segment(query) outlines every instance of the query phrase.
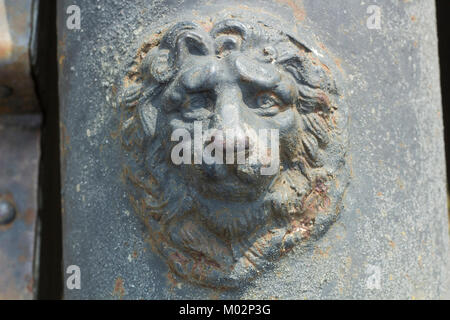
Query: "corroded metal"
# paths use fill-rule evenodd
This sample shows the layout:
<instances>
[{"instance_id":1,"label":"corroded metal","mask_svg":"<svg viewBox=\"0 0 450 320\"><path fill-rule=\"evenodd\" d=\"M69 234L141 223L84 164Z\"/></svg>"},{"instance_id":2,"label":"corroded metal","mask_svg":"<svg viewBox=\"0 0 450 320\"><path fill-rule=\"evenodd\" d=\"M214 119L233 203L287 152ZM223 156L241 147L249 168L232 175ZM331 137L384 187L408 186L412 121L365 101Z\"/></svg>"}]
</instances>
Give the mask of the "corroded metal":
<instances>
[{"instance_id":1,"label":"corroded metal","mask_svg":"<svg viewBox=\"0 0 450 320\"><path fill-rule=\"evenodd\" d=\"M31 53L34 43L34 34L36 17L37 13L35 9L37 1L29 0L20 0L10 1L0 0L0 113L20 113L35 112L38 107L32 75L31 68Z\"/></svg>"},{"instance_id":2,"label":"corroded metal","mask_svg":"<svg viewBox=\"0 0 450 320\"><path fill-rule=\"evenodd\" d=\"M40 149L40 116L0 116L0 201L2 208L13 210L15 217L4 224L0 224L0 299L31 299L35 297L35 268L34 264L36 251L35 244L37 227L38 195L38 180Z\"/></svg>"},{"instance_id":3,"label":"corroded metal","mask_svg":"<svg viewBox=\"0 0 450 320\"><path fill-rule=\"evenodd\" d=\"M175 273L185 279L202 285L226 288L241 286L264 271L296 245L317 241L339 214L342 195L347 185L348 177L345 161L346 145L346 106L340 97L338 70L331 60L303 41L309 35L288 33L260 22L264 18L232 17L218 18L213 15L197 22L185 21L162 27L162 31L148 36L149 40L142 45L123 83L120 100L123 109L121 121L121 140L126 151L124 175L130 185L130 195L133 206L145 223L153 245ZM166 143L176 129L187 129L194 137L196 121L201 122L202 130L223 131L232 130L238 145L248 140L247 153L255 152L258 138L249 134L265 128L279 131L281 161L273 174L265 175L261 172L263 162L236 164L237 150L232 164L219 163L222 159L209 163L174 165L170 153L178 142ZM195 158L193 147L188 158ZM223 141L224 154L229 150Z\"/></svg>"},{"instance_id":4,"label":"corroded metal","mask_svg":"<svg viewBox=\"0 0 450 320\"><path fill-rule=\"evenodd\" d=\"M38 106L31 69L34 52L34 34L37 15L36 9L38 1L28 0L6 1L0 0L0 299L31 299L35 297L36 285L36 262L38 233L38 181L40 150L40 132L41 118L38 112Z\"/></svg>"},{"instance_id":5,"label":"corroded metal","mask_svg":"<svg viewBox=\"0 0 450 320\"><path fill-rule=\"evenodd\" d=\"M58 0L58 54L61 126L61 164L64 249L64 268L78 266L81 273L81 289L65 288L65 299L270 299L443 298L448 269L448 234L445 204L445 172L433 1L377 1L381 14L381 29L373 28L369 4L340 0L223 0L155 1L149 0L119 1ZM244 127L280 129L280 167L274 180L242 165L175 164L169 152L179 145L172 138L173 129L186 128L189 133L200 118L208 129L236 128L243 145L248 145ZM77 5L81 13L80 29L67 28L71 5Z\"/></svg>"}]
</instances>

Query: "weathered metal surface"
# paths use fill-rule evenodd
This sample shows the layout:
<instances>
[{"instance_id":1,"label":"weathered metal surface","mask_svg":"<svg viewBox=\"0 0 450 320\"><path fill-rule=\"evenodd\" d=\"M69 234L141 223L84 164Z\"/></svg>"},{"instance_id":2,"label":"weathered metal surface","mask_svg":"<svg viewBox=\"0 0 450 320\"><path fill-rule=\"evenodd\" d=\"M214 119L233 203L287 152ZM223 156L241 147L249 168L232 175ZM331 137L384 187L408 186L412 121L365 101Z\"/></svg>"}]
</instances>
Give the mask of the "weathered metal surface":
<instances>
[{"instance_id":1,"label":"weathered metal surface","mask_svg":"<svg viewBox=\"0 0 450 320\"><path fill-rule=\"evenodd\" d=\"M443 296L448 264L448 237L445 196L445 170L433 2L378 2L382 15L381 29L367 29L367 5L348 1L269 1L259 0L237 1L138 1L130 3L112 0L99 2L75 1L81 12L81 30L67 29L67 8L73 1L58 2L62 175L64 242L64 265L79 265L82 279L81 289L65 290L66 298L145 298L149 299L204 298L438 298ZM183 194L186 179L198 190L202 183L189 169L176 180L156 163L152 151L160 157L165 153L151 148L153 134L168 144L170 137L164 125L165 114L148 111L150 103L158 108L174 106L177 98L191 94L197 79L209 76L203 68L194 77L184 76L177 79L184 85L175 85L171 98L170 80L165 77L166 73L187 71L183 64L164 66L164 59L173 59L169 51L159 55L157 51L171 49L162 39L177 21L195 21L208 34L215 24L232 17L244 24L262 20L263 28L273 27L285 34L299 34L299 54L307 48L321 58L328 57L327 68L335 66L343 76L335 85L341 89L339 96L350 108L348 158L351 170L351 180L342 203L342 209L323 224L332 228L312 240L293 247L282 258L270 261L270 272L262 272L251 281L239 275L227 278L233 272L244 274L259 264L232 261L220 264L231 269L222 275L197 272L207 264L205 257L216 250L206 250L217 239L229 243L235 240L219 235L202 237L211 230L204 226L215 222L213 218L180 218L175 215L187 211L193 197ZM231 73L213 58L204 58L205 47L194 49L208 35L192 35L186 50L176 51L183 56L188 52L201 57L189 63L191 67L213 61L220 74L211 78L213 85L227 84L216 91L218 95L248 77L237 78L238 66ZM149 224L165 206L172 207L176 221L186 224L169 231L164 222ZM183 193L161 204L149 200L163 200L153 188L159 178L170 194ZM249 59L240 65L250 73L258 69L262 79L278 74L274 69L268 72ZM208 184L203 193L215 198L240 192ZM137 113L125 111L127 107L145 109L138 112L144 132L127 125L136 121ZM241 105L246 88L223 97ZM136 175L138 164L129 165L128 160L146 159L143 175ZM328 191L321 185L316 185L317 199ZM157 57L155 65L146 53L153 48ZM164 83L161 91L152 91L154 82ZM344 187L339 179L330 179L338 190ZM330 202L340 200L338 192L330 195ZM152 180L145 170L155 170L156 179ZM137 198L133 190L144 190L143 198ZM238 211L232 204L228 196L227 209ZM223 39L237 34L232 27ZM253 59L259 46L254 46L255 51L245 55ZM187 256L187 268L179 267L185 262L180 254ZM239 40L226 42L229 50ZM337 102L337 114L346 110ZM252 236L250 232L236 238L243 239ZM259 191L253 186L242 193ZM336 79L336 73L331 69L330 78ZM188 118L190 110L180 110ZM137 153L133 146L134 141L140 149ZM303 184L295 181L294 186L301 188ZM243 207L252 201L241 201ZM170 111L174 119L180 116ZM257 221L256 226L267 226Z\"/></svg>"},{"instance_id":2,"label":"weathered metal surface","mask_svg":"<svg viewBox=\"0 0 450 320\"><path fill-rule=\"evenodd\" d=\"M37 1L28 0L8 1L0 0L0 299L31 299L35 297L35 264L38 204L38 182L40 147L40 128L41 120L40 115L36 113L38 109L31 69L34 34L37 13L35 8Z\"/></svg>"},{"instance_id":3,"label":"weathered metal surface","mask_svg":"<svg viewBox=\"0 0 450 320\"><path fill-rule=\"evenodd\" d=\"M37 1L29 0L18 0L12 1L4 0L0 0L0 113L20 113L35 112L38 107L33 80L31 73L31 52L33 44L34 36L33 32L37 13L35 9Z\"/></svg>"},{"instance_id":4,"label":"weathered metal surface","mask_svg":"<svg viewBox=\"0 0 450 320\"><path fill-rule=\"evenodd\" d=\"M199 22L185 21L161 27L167 31L149 35L150 40L143 43L131 68L123 70L127 74L119 91L119 103L122 109L120 138L126 154L122 157L125 178L130 186L129 192L133 208L147 226L152 245L168 264L173 272L187 281L218 288L240 288L269 268L296 245L315 242L337 218L348 179L345 156L347 146L346 133L346 105L339 97L340 91L332 74L339 72L331 61L322 62L317 49L310 47L304 40L308 34L286 34L268 25L267 17L259 16L253 19L243 12L240 19L230 17L238 15L231 12L225 18L210 16ZM250 158L261 150L261 133L273 135L272 129L278 136L277 146L270 145L272 159L278 152L283 155L273 163L271 173L261 157ZM185 162L174 164L172 151L179 144L178 137L170 144L166 139L178 129L193 137L183 155ZM196 157L195 134L206 136L199 145L200 149L216 148L214 157L193 163ZM208 130L215 140L207 141Z\"/></svg>"},{"instance_id":5,"label":"weathered metal surface","mask_svg":"<svg viewBox=\"0 0 450 320\"><path fill-rule=\"evenodd\" d=\"M0 222L0 300L7 299L31 299L35 297L35 268L34 264L36 248L35 240L37 224L38 196L38 180L40 149L40 119L39 115L31 116L26 115L16 116L1 115L0 120L0 206L1 216L9 211L10 218ZM12 211L14 212L13 217L10 216Z\"/></svg>"}]
</instances>

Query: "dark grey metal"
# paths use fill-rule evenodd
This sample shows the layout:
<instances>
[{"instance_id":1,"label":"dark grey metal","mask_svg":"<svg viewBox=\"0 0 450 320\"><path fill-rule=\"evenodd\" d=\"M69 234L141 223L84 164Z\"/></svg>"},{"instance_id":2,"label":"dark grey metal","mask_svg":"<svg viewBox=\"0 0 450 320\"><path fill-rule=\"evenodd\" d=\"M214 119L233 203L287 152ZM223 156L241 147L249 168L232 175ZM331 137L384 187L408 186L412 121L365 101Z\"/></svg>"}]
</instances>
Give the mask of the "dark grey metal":
<instances>
[{"instance_id":1,"label":"dark grey metal","mask_svg":"<svg viewBox=\"0 0 450 320\"><path fill-rule=\"evenodd\" d=\"M6 98L11 96L13 92L13 91L10 87L6 86L0 86L0 97L2 98Z\"/></svg>"},{"instance_id":2,"label":"dark grey metal","mask_svg":"<svg viewBox=\"0 0 450 320\"><path fill-rule=\"evenodd\" d=\"M338 98L342 93L335 80L338 71L330 59L321 59L303 39L307 34L284 33L263 22L265 17L252 18L243 12L240 18L216 18L212 15L201 22L184 21L173 24L166 32L157 31L148 37L152 40L142 43L118 93L121 112L120 138L125 152L123 158L123 175L130 187L129 191L135 211L144 221L153 246L168 264L173 272L187 281L218 288L241 287L268 269L297 244L317 241L335 220L340 210L342 197L348 182L348 170L345 165L347 112L345 102ZM257 154L260 130L277 130L281 157L272 173L264 175L262 159L238 163L239 153ZM192 138L185 164L174 164L172 153L179 140L167 144L167 137L183 128ZM196 164L195 134L205 134L208 130L216 134L214 141L203 141L198 146L202 149L215 146L222 155L209 161L203 160ZM223 161L230 153L233 159L227 163ZM234 137L225 136L228 129ZM278 146L270 146L273 154Z\"/></svg>"},{"instance_id":3,"label":"dark grey metal","mask_svg":"<svg viewBox=\"0 0 450 320\"><path fill-rule=\"evenodd\" d=\"M32 299L36 297L37 271L38 271L37 254L39 249L38 210L38 181L40 150L40 126L41 122L31 69L32 61L35 56L33 49L35 38L38 0L18 0L16 1L0 1L0 300L9 299Z\"/></svg>"},{"instance_id":4,"label":"dark grey metal","mask_svg":"<svg viewBox=\"0 0 450 320\"><path fill-rule=\"evenodd\" d=\"M34 264L39 247L37 234L39 234L38 225L38 179L40 152L40 126L41 120L39 115L0 115L0 271L0 300L11 299L35 299L37 279L36 275L38 266Z\"/></svg>"},{"instance_id":5,"label":"dark grey metal","mask_svg":"<svg viewBox=\"0 0 450 320\"><path fill-rule=\"evenodd\" d=\"M65 290L65 298L186 299L213 298L445 298L448 263L448 237L445 194L445 172L433 2L398 3L380 2L382 24L380 30L367 28L367 5L347 1L169 1L161 2L140 0L132 3L112 0L93 3L89 1L60 1L58 8L62 151L62 171L64 238L64 265L79 265L81 272L81 290ZM280 141L281 150L289 145L288 141L309 131L314 139L290 145L289 151L316 145L323 156L315 168L326 168L330 173L324 186L298 180L277 185L287 193L296 188L302 201L297 208L303 215L309 192L318 194L314 199L326 207L322 215L317 205L312 211L316 216L309 238L301 234L306 225L292 225L275 219L242 221L242 229L229 229L227 218L246 207L251 214L259 211L252 204L274 185L257 175L252 175L244 188L237 183L223 184L232 174L217 167L175 167L168 162L171 130L197 119L209 120L212 127L223 129L225 119L237 110L246 123L257 128L281 128L288 138ZM290 79L297 93L305 85L312 90L302 95L305 101L285 103L291 107L261 116L258 104L250 99L259 93L244 84L251 80L262 84ZM302 118L310 112L329 110L330 104L337 121L326 122L327 140L320 126L307 120L298 131L285 130L284 121L270 122L273 118L284 114ZM81 30L66 29L67 6L77 4L81 11ZM280 216L290 212L289 205L275 191L274 204L281 204L275 212ZM287 61L294 62L288 69L275 53L290 51L291 46L298 48ZM212 206L230 209L223 220L207 214ZM252 246L260 239L267 240L257 253ZM306 168L296 167L304 176L314 165L312 160ZM238 127L242 124L231 116L227 126ZM325 95L313 95L319 88Z\"/></svg>"}]
</instances>

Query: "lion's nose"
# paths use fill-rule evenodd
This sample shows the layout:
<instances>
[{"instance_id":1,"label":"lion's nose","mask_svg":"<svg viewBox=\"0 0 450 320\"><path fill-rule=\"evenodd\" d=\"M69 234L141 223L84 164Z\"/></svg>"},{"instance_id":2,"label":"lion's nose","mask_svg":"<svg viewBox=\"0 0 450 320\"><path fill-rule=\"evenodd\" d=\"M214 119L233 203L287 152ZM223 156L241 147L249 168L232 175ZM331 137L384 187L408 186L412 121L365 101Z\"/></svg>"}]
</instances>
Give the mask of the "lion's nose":
<instances>
[{"instance_id":1,"label":"lion's nose","mask_svg":"<svg viewBox=\"0 0 450 320\"><path fill-rule=\"evenodd\" d=\"M219 116L221 121L222 127L227 128L233 128L238 127L241 121L240 107L237 103L235 104L228 104L222 105L217 107L217 111L218 115Z\"/></svg>"},{"instance_id":2,"label":"lion's nose","mask_svg":"<svg viewBox=\"0 0 450 320\"><path fill-rule=\"evenodd\" d=\"M215 142L219 145L222 145L224 150L234 150L236 153L240 149L248 150L250 147L250 139L246 133L246 131L243 127L243 120L241 116L241 106L237 103L225 103L217 106L217 118L216 129L221 131L221 134L216 138L220 140Z\"/></svg>"},{"instance_id":3,"label":"lion's nose","mask_svg":"<svg viewBox=\"0 0 450 320\"><path fill-rule=\"evenodd\" d=\"M242 93L239 87L228 83L225 85L217 87L217 97L215 109L215 121L214 126L216 130L220 130L222 133L215 138L220 140L216 141L216 145L223 146L223 150L228 152L232 151L237 152L250 150L252 146L252 140L247 133L244 116L245 105L242 98Z\"/></svg>"}]
</instances>

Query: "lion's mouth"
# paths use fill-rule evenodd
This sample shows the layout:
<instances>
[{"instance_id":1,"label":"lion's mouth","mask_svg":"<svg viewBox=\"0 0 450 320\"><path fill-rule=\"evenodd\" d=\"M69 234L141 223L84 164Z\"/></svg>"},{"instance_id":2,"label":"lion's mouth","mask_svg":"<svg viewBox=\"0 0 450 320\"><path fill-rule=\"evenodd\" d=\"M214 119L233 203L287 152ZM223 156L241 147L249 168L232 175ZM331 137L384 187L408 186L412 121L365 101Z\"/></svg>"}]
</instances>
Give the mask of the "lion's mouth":
<instances>
[{"instance_id":1,"label":"lion's mouth","mask_svg":"<svg viewBox=\"0 0 450 320\"><path fill-rule=\"evenodd\" d=\"M199 188L199 192L208 198L226 199L238 201L249 200L256 200L268 187L276 176L264 176L260 174L260 165L238 164L204 164L195 166L196 175L202 183L196 184Z\"/></svg>"}]
</instances>

